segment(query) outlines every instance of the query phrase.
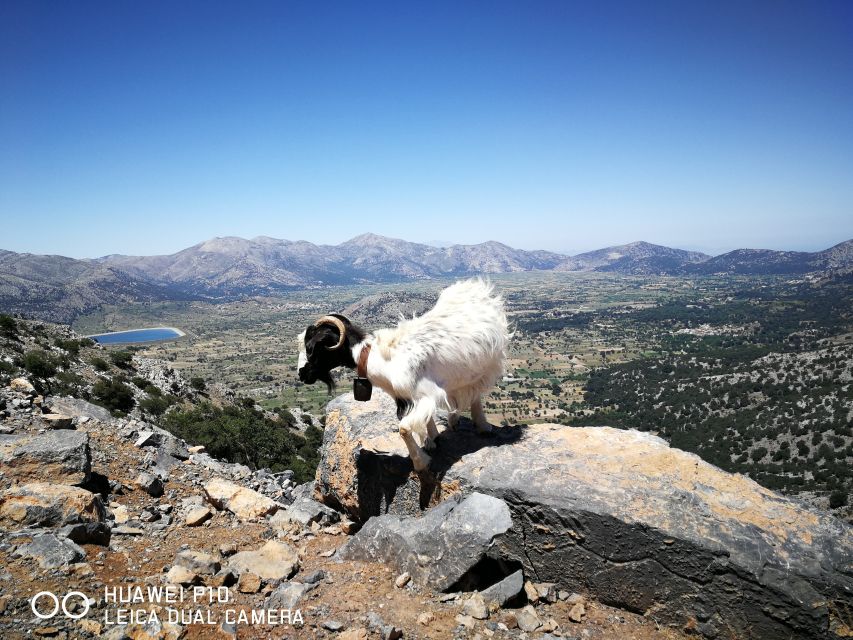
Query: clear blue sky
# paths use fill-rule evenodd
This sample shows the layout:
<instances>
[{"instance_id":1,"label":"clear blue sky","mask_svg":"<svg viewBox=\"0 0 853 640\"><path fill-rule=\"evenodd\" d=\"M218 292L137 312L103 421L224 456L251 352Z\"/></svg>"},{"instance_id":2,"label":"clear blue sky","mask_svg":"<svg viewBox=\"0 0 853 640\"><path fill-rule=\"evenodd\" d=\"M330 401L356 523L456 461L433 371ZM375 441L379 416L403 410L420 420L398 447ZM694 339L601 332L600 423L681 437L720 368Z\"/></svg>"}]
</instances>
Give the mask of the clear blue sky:
<instances>
[{"instance_id":1,"label":"clear blue sky","mask_svg":"<svg viewBox=\"0 0 853 640\"><path fill-rule=\"evenodd\" d=\"M409 240L472 243L493 239L521 248L542 248L572 253L640 239L716 253L742 246L818 250L853 236L853 2L493 2L73 2L3 1L0 7L0 249L90 257L112 253L170 253L215 235L270 236L334 244L367 230Z\"/></svg>"}]
</instances>

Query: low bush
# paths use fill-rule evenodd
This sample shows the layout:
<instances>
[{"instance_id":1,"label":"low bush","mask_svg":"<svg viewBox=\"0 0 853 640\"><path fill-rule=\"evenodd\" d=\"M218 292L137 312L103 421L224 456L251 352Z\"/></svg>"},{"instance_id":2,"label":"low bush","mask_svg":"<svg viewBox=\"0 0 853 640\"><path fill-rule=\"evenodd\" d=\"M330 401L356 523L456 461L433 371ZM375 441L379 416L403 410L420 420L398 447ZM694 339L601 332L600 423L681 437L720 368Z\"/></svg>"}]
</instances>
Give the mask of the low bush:
<instances>
[{"instance_id":1,"label":"low bush","mask_svg":"<svg viewBox=\"0 0 853 640\"><path fill-rule=\"evenodd\" d=\"M175 410L165 415L161 425L175 435L191 443L204 445L210 455L230 461L245 464L253 468L269 468L274 471L293 470L297 482L309 481L313 476L319 461L319 446L322 440L322 431L311 426L304 437L251 407L236 405L222 408L205 401L189 410Z\"/></svg>"},{"instance_id":2,"label":"low bush","mask_svg":"<svg viewBox=\"0 0 853 640\"><path fill-rule=\"evenodd\" d=\"M113 364L120 368L126 369L130 367L132 362L133 353L126 350L112 351L109 356Z\"/></svg>"},{"instance_id":3,"label":"low bush","mask_svg":"<svg viewBox=\"0 0 853 640\"><path fill-rule=\"evenodd\" d=\"M26 352L23 357L23 368L37 378L47 379L56 374L57 368L57 361L46 352L39 349Z\"/></svg>"},{"instance_id":4,"label":"low bush","mask_svg":"<svg viewBox=\"0 0 853 640\"><path fill-rule=\"evenodd\" d=\"M116 379L107 380L103 379L97 381L92 390L93 395L97 403L108 409L114 414L124 414L132 410L135 405L133 393L130 387L120 380Z\"/></svg>"}]
</instances>

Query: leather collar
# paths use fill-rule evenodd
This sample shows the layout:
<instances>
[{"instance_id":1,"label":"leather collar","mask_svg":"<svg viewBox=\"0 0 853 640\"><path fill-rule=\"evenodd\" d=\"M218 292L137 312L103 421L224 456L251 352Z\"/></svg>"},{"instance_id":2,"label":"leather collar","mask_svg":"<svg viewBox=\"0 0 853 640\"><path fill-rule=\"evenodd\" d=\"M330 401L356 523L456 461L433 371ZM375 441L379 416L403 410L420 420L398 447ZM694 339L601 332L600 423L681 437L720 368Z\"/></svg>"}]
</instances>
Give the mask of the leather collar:
<instances>
[{"instance_id":1,"label":"leather collar","mask_svg":"<svg viewBox=\"0 0 853 640\"><path fill-rule=\"evenodd\" d=\"M367 362L371 348L371 344L367 343L362 349L360 353L359 358L357 365L357 376L361 378L367 378L367 370L366 368Z\"/></svg>"}]
</instances>

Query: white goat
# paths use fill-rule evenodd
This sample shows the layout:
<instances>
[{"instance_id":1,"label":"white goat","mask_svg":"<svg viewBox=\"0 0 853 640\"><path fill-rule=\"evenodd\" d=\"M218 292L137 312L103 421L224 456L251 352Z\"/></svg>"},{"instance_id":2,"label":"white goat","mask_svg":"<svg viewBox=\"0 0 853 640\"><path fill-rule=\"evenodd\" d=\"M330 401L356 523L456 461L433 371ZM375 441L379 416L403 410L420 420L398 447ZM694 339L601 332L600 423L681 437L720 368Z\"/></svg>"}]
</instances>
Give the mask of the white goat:
<instances>
[{"instance_id":1,"label":"white goat","mask_svg":"<svg viewBox=\"0 0 853 640\"><path fill-rule=\"evenodd\" d=\"M358 367L360 374L400 402L411 404L410 410L400 420L400 434L406 445L416 471L428 469L431 458L412 436L417 433L427 449L434 448L437 435L435 415L438 408L447 409L449 428L455 428L459 411L470 407L473 422L480 433L492 430L483 412L481 395L492 387L503 373L506 347L510 336L502 299L494 294L492 286L479 278L456 283L442 291L435 306L422 316L401 321L395 329L382 329L366 335L342 315L324 316L301 336L299 375L304 382L311 383L319 379L331 384L330 370L338 366ZM313 348L322 344L326 349ZM360 363L365 349L365 361Z\"/></svg>"}]
</instances>

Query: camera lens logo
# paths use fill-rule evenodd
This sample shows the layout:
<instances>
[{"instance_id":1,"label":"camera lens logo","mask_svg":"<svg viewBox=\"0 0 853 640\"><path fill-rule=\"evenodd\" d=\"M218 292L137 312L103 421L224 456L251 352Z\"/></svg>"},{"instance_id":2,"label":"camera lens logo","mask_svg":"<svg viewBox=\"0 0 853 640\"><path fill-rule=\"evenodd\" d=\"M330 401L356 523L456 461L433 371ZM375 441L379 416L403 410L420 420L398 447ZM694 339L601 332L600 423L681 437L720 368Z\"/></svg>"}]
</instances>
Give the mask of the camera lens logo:
<instances>
[{"instance_id":1,"label":"camera lens logo","mask_svg":"<svg viewBox=\"0 0 853 640\"><path fill-rule=\"evenodd\" d=\"M42 591L35 595L31 600L31 608L36 617L43 619L49 619L54 617L59 613L60 607L66 617L72 619L80 619L89 613L90 605L89 599L84 593L77 591L68 592L61 600L53 593L49 591ZM83 612L73 613L69 611L68 604L70 599L75 596L80 598L83 605Z\"/></svg>"}]
</instances>

